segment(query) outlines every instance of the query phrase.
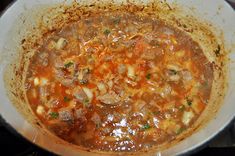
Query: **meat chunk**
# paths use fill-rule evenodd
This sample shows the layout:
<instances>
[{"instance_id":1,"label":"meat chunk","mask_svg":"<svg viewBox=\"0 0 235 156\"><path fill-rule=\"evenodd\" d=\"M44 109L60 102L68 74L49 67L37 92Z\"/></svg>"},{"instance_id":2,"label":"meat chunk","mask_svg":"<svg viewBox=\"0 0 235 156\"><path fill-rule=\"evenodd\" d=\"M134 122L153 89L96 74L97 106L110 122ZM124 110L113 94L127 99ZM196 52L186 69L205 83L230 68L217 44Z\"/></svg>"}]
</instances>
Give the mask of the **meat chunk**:
<instances>
[{"instance_id":1,"label":"meat chunk","mask_svg":"<svg viewBox=\"0 0 235 156\"><path fill-rule=\"evenodd\" d=\"M118 67L118 73L121 74L125 73L126 69L125 65L124 64L120 64Z\"/></svg>"},{"instance_id":2,"label":"meat chunk","mask_svg":"<svg viewBox=\"0 0 235 156\"><path fill-rule=\"evenodd\" d=\"M48 127L48 128L57 134L57 135L62 137L67 136L71 129L71 125L67 124L66 122L62 122L58 120L57 120L54 122L49 124Z\"/></svg>"},{"instance_id":3,"label":"meat chunk","mask_svg":"<svg viewBox=\"0 0 235 156\"><path fill-rule=\"evenodd\" d=\"M69 61L64 62L59 58L55 60L54 63L55 68L53 70L55 77L55 79L61 83L62 84L66 86L71 86L74 82L76 79L77 74L78 70L77 64L73 63L75 62Z\"/></svg>"},{"instance_id":4,"label":"meat chunk","mask_svg":"<svg viewBox=\"0 0 235 156\"><path fill-rule=\"evenodd\" d=\"M101 119L99 115L95 112L92 116L91 119L95 124L97 128L98 127L101 125Z\"/></svg>"},{"instance_id":5,"label":"meat chunk","mask_svg":"<svg viewBox=\"0 0 235 156\"><path fill-rule=\"evenodd\" d=\"M86 41L93 39L96 35L97 37L97 30L98 32L97 28L96 28L92 26L90 26L90 28L89 26L84 34L84 37L85 41Z\"/></svg>"},{"instance_id":6,"label":"meat chunk","mask_svg":"<svg viewBox=\"0 0 235 156\"><path fill-rule=\"evenodd\" d=\"M74 118L73 113L71 109L64 109L66 110L61 110L57 113L59 113L59 118L61 121L68 122L74 121Z\"/></svg>"},{"instance_id":7,"label":"meat chunk","mask_svg":"<svg viewBox=\"0 0 235 156\"><path fill-rule=\"evenodd\" d=\"M85 68L81 70L80 70L78 75L78 79L80 84L84 84L88 83L89 78L90 70L89 68Z\"/></svg>"},{"instance_id":8,"label":"meat chunk","mask_svg":"<svg viewBox=\"0 0 235 156\"><path fill-rule=\"evenodd\" d=\"M111 91L111 92L105 94L101 96L99 96L96 98L100 101L105 104L112 105L117 105L118 103L118 101L119 103L121 99L115 92Z\"/></svg>"},{"instance_id":9,"label":"meat chunk","mask_svg":"<svg viewBox=\"0 0 235 156\"><path fill-rule=\"evenodd\" d=\"M145 50L142 55L141 57L144 59L149 60L154 60L156 56L155 53L154 49L147 49L149 50Z\"/></svg>"},{"instance_id":10,"label":"meat chunk","mask_svg":"<svg viewBox=\"0 0 235 156\"><path fill-rule=\"evenodd\" d=\"M45 52L40 52L38 55L38 63L43 66L48 66L49 60L48 61L49 54Z\"/></svg>"},{"instance_id":11,"label":"meat chunk","mask_svg":"<svg viewBox=\"0 0 235 156\"><path fill-rule=\"evenodd\" d=\"M87 113L86 109L80 108L78 109L76 109L75 112L75 116L77 119L84 118L86 113Z\"/></svg>"},{"instance_id":12,"label":"meat chunk","mask_svg":"<svg viewBox=\"0 0 235 156\"><path fill-rule=\"evenodd\" d=\"M187 70L184 70L180 73L182 73L182 76L185 81L191 81L193 77L192 76L191 72Z\"/></svg>"},{"instance_id":13,"label":"meat chunk","mask_svg":"<svg viewBox=\"0 0 235 156\"><path fill-rule=\"evenodd\" d=\"M75 77L66 75L64 71L61 69L56 69L54 70L55 78L55 79L65 86L70 86L74 83L75 79Z\"/></svg>"},{"instance_id":14,"label":"meat chunk","mask_svg":"<svg viewBox=\"0 0 235 156\"><path fill-rule=\"evenodd\" d=\"M78 86L74 88L73 92L73 96L75 96L75 97L80 103L84 103L84 101L88 100L88 96L86 94L80 86Z\"/></svg>"}]
</instances>

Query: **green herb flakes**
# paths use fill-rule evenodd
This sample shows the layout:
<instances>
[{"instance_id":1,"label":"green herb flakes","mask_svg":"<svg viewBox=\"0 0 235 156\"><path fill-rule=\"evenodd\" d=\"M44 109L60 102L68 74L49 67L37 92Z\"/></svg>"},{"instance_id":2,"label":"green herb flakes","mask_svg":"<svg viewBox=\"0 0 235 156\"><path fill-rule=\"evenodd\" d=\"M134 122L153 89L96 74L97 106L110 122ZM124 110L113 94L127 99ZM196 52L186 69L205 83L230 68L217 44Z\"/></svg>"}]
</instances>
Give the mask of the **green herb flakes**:
<instances>
[{"instance_id":1,"label":"green herb flakes","mask_svg":"<svg viewBox=\"0 0 235 156\"><path fill-rule=\"evenodd\" d=\"M52 119L54 119L58 118L59 114L56 112L50 112L49 114Z\"/></svg>"},{"instance_id":2,"label":"green herb flakes","mask_svg":"<svg viewBox=\"0 0 235 156\"><path fill-rule=\"evenodd\" d=\"M170 69L170 72L174 75L178 74L177 73L177 71L172 69Z\"/></svg>"},{"instance_id":3,"label":"green herb flakes","mask_svg":"<svg viewBox=\"0 0 235 156\"><path fill-rule=\"evenodd\" d=\"M65 96L64 98L64 102L69 102L71 99L69 97Z\"/></svg>"},{"instance_id":4,"label":"green herb flakes","mask_svg":"<svg viewBox=\"0 0 235 156\"><path fill-rule=\"evenodd\" d=\"M151 74L149 72L146 76L146 79L149 79L147 80L151 79Z\"/></svg>"},{"instance_id":5,"label":"green herb flakes","mask_svg":"<svg viewBox=\"0 0 235 156\"><path fill-rule=\"evenodd\" d=\"M186 99L187 101L188 106L191 106L192 104L192 100L188 98Z\"/></svg>"},{"instance_id":6,"label":"green herb flakes","mask_svg":"<svg viewBox=\"0 0 235 156\"><path fill-rule=\"evenodd\" d=\"M149 124L148 123L144 125L143 125L142 129L145 130L150 129L151 128Z\"/></svg>"},{"instance_id":7,"label":"green herb flakes","mask_svg":"<svg viewBox=\"0 0 235 156\"><path fill-rule=\"evenodd\" d=\"M66 68L68 68L74 64L74 63L70 61L64 64L65 69Z\"/></svg>"},{"instance_id":8,"label":"green herb flakes","mask_svg":"<svg viewBox=\"0 0 235 156\"><path fill-rule=\"evenodd\" d=\"M105 29L103 33L106 35L108 35L112 32L108 29Z\"/></svg>"},{"instance_id":9,"label":"green herb flakes","mask_svg":"<svg viewBox=\"0 0 235 156\"><path fill-rule=\"evenodd\" d=\"M181 132L185 131L185 128L179 128L176 132L177 135L183 133Z\"/></svg>"},{"instance_id":10,"label":"green herb flakes","mask_svg":"<svg viewBox=\"0 0 235 156\"><path fill-rule=\"evenodd\" d=\"M90 102L89 99L85 99L84 101L83 99L83 104L84 106L88 106Z\"/></svg>"},{"instance_id":11,"label":"green herb flakes","mask_svg":"<svg viewBox=\"0 0 235 156\"><path fill-rule=\"evenodd\" d=\"M185 106L183 105L182 104L179 108L179 110L183 112L185 110Z\"/></svg>"},{"instance_id":12,"label":"green herb flakes","mask_svg":"<svg viewBox=\"0 0 235 156\"><path fill-rule=\"evenodd\" d=\"M118 17L113 20L114 24L119 24L121 20L121 19L122 18Z\"/></svg>"}]
</instances>

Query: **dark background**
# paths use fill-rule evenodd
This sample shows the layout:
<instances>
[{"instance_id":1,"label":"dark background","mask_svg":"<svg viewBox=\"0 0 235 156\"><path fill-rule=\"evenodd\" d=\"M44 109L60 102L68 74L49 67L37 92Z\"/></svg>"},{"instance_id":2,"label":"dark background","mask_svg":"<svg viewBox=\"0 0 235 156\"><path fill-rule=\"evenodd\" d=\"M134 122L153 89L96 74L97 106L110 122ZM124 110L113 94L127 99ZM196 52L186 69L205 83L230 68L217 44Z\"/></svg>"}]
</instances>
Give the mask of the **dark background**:
<instances>
[{"instance_id":1,"label":"dark background","mask_svg":"<svg viewBox=\"0 0 235 156\"><path fill-rule=\"evenodd\" d=\"M52 156L54 155L32 144L26 140L22 137L15 134L9 131L9 128L6 128L5 124L3 124L0 120L0 150L1 154L0 155L17 156ZM195 153L190 155L197 156L203 155L226 156L235 156L235 122L232 122L229 126L218 135L212 140L202 147L192 152ZM0 14L10 3L14 1L12 0L0 0ZM230 3L235 9L235 3Z\"/></svg>"}]
</instances>

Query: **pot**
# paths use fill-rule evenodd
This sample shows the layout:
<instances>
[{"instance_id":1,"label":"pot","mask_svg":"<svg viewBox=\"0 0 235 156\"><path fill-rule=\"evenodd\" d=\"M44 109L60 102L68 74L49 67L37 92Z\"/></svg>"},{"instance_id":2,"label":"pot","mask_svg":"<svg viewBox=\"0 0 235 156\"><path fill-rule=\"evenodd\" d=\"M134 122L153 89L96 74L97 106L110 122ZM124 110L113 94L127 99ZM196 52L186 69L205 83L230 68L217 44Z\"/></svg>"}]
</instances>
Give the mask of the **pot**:
<instances>
[{"instance_id":1,"label":"pot","mask_svg":"<svg viewBox=\"0 0 235 156\"><path fill-rule=\"evenodd\" d=\"M24 98L22 94L13 95L9 90L9 84L14 85L16 90L20 90L19 86L22 85L21 82L10 83L10 78L15 74L21 75L23 73L13 73L17 71L9 67L19 55L20 47L22 40L27 35L27 30L34 27L38 24L35 17L39 17L40 13L47 9L61 4L65 5L71 3L71 1L55 0L48 1L44 0L30 1L32 0L17 0L3 13L0 19L0 93L1 91L0 98L0 113L7 126L16 133L21 135L33 143L51 152L61 155L112 155L113 153L98 152L82 149L74 145L68 143L58 138L46 130L45 127L38 122L35 122L34 118L30 109L22 99ZM224 80L227 85L225 95L216 107L212 112L206 111L207 120L203 121L203 126L199 126L194 132L178 143L163 150L159 151L154 150L150 152L140 154L146 155L175 155L186 154L204 145L217 134L225 128L232 120L235 114L235 107L234 103L235 99L235 20L235 12L225 1L217 0L196 0L176 0L178 1L167 0L168 7L176 6L183 9L185 13L210 24L213 32L221 41L224 52L230 60L226 66L227 76ZM90 4L93 2L91 1L83 1L83 3ZM121 1L116 1L112 3L118 3ZM136 1L132 1L132 3L139 3ZM146 0L143 3L150 2ZM11 97L16 96L18 99ZM121 155L125 153L117 153Z\"/></svg>"}]
</instances>

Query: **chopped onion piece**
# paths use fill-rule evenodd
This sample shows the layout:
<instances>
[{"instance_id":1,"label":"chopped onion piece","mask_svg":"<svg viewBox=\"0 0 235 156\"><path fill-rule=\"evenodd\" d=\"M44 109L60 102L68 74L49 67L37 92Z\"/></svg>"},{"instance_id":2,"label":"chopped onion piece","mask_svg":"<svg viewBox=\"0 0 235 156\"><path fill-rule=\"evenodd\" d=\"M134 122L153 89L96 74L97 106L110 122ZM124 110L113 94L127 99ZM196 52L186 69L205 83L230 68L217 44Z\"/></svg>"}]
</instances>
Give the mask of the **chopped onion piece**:
<instances>
[{"instance_id":1,"label":"chopped onion piece","mask_svg":"<svg viewBox=\"0 0 235 156\"><path fill-rule=\"evenodd\" d=\"M170 85L166 85L166 87L165 85L163 89L162 87L162 90L160 94L163 98L165 98L171 93L172 89Z\"/></svg>"},{"instance_id":2,"label":"chopped onion piece","mask_svg":"<svg viewBox=\"0 0 235 156\"><path fill-rule=\"evenodd\" d=\"M39 115L41 115L45 113L45 110L43 106L39 105L38 106L36 110L36 113Z\"/></svg>"},{"instance_id":3,"label":"chopped onion piece","mask_svg":"<svg viewBox=\"0 0 235 156\"><path fill-rule=\"evenodd\" d=\"M112 105L117 105L118 103L118 101L119 103L121 99L120 98L116 93L112 91L112 92L104 94L105 95L99 96L97 98L98 100L105 104Z\"/></svg>"},{"instance_id":4,"label":"chopped onion piece","mask_svg":"<svg viewBox=\"0 0 235 156\"><path fill-rule=\"evenodd\" d=\"M172 81L179 81L180 77L179 75L173 75L168 78Z\"/></svg>"},{"instance_id":5,"label":"chopped onion piece","mask_svg":"<svg viewBox=\"0 0 235 156\"><path fill-rule=\"evenodd\" d=\"M57 41L56 46L57 51L58 50L62 49L66 46L67 42L67 40L63 38L61 38Z\"/></svg>"},{"instance_id":6,"label":"chopped onion piece","mask_svg":"<svg viewBox=\"0 0 235 156\"><path fill-rule=\"evenodd\" d=\"M34 85L37 86L40 84L40 81L38 77L37 76L34 80Z\"/></svg>"},{"instance_id":7,"label":"chopped onion piece","mask_svg":"<svg viewBox=\"0 0 235 156\"><path fill-rule=\"evenodd\" d=\"M101 82L100 82L96 84L98 85L97 86L99 90L101 93L101 94L105 94L107 91L105 84Z\"/></svg>"},{"instance_id":8,"label":"chopped onion piece","mask_svg":"<svg viewBox=\"0 0 235 156\"><path fill-rule=\"evenodd\" d=\"M132 79L136 78L135 77L135 74L134 67L133 67L129 65L130 66L127 66L128 71L127 76Z\"/></svg>"},{"instance_id":9,"label":"chopped onion piece","mask_svg":"<svg viewBox=\"0 0 235 156\"><path fill-rule=\"evenodd\" d=\"M84 87L82 88L85 93L89 99L90 102L93 98L93 94L91 90L88 88Z\"/></svg>"},{"instance_id":10,"label":"chopped onion piece","mask_svg":"<svg viewBox=\"0 0 235 156\"><path fill-rule=\"evenodd\" d=\"M186 125L188 125L193 117L194 117L194 113L191 111L187 112L186 110L183 115L182 122Z\"/></svg>"},{"instance_id":11,"label":"chopped onion piece","mask_svg":"<svg viewBox=\"0 0 235 156\"><path fill-rule=\"evenodd\" d=\"M112 88L114 83L113 82L112 80L109 80L108 83L107 83L110 89Z\"/></svg>"},{"instance_id":12,"label":"chopped onion piece","mask_svg":"<svg viewBox=\"0 0 235 156\"><path fill-rule=\"evenodd\" d=\"M120 64L118 67L118 73L121 74L125 73L126 69L125 65L124 64Z\"/></svg>"}]
</instances>

